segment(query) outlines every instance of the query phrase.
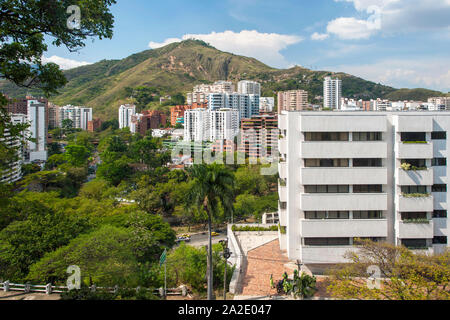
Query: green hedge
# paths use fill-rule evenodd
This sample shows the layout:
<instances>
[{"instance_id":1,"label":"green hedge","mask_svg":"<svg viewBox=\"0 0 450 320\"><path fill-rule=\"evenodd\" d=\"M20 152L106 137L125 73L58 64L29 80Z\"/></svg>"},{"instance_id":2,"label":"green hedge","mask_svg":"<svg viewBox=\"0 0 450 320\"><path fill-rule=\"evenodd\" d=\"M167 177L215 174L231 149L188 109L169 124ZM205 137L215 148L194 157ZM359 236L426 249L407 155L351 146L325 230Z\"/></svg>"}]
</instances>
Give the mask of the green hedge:
<instances>
[{"instance_id":1,"label":"green hedge","mask_svg":"<svg viewBox=\"0 0 450 320\"><path fill-rule=\"evenodd\" d=\"M264 227L260 227L244 226L240 226L240 227L233 225L232 227L232 231L235 232L248 232L267 231L278 231L278 226L273 226L268 228Z\"/></svg>"}]
</instances>

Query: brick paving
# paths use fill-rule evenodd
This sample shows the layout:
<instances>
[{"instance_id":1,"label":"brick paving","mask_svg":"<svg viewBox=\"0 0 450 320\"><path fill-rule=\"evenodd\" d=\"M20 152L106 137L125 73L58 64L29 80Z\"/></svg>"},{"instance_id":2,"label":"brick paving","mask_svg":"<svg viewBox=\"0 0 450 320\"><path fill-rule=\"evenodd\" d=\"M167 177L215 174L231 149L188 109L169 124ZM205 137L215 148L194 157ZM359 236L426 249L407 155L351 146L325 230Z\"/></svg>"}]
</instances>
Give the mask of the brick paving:
<instances>
[{"instance_id":1,"label":"brick paving","mask_svg":"<svg viewBox=\"0 0 450 320\"><path fill-rule=\"evenodd\" d=\"M271 289L270 284L270 276L273 275L273 279L275 286L277 281L282 280L282 276L284 272L292 273L293 271L286 267L284 265L290 262L280 249L279 240L275 240L271 242L248 252L247 261L242 287L242 296L263 296L276 295L276 289Z\"/></svg>"}]
</instances>

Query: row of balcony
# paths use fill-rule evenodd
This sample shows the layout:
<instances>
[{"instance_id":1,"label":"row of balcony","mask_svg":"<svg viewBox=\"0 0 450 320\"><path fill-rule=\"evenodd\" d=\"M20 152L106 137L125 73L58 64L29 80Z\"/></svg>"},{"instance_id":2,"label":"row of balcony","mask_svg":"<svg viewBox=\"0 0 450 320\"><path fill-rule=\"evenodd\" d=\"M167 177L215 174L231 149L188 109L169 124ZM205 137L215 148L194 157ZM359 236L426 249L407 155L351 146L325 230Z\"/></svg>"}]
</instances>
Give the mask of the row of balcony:
<instances>
[{"instance_id":1,"label":"row of balcony","mask_svg":"<svg viewBox=\"0 0 450 320\"><path fill-rule=\"evenodd\" d=\"M331 157L336 158L353 158L357 156L360 158L387 158L388 155L387 150L388 150L387 143L383 141L363 142L358 142L354 141L350 142L346 141L326 141L322 142L300 142L300 146L299 146L302 158L327 158ZM432 159L434 154L433 143L430 142L426 143L398 143L396 148L397 158L400 159ZM287 139L279 139L279 150L281 154L287 154Z\"/></svg>"}]
</instances>

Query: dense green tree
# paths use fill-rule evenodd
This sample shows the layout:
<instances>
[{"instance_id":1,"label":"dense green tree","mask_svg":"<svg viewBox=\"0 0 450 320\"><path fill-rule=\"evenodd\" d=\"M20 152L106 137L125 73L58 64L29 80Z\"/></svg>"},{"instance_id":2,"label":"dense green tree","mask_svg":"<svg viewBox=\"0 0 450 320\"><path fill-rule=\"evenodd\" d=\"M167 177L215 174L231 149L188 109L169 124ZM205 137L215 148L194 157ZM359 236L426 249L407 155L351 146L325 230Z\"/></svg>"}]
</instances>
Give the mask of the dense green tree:
<instances>
[{"instance_id":1,"label":"dense green tree","mask_svg":"<svg viewBox=\"0 0 450 320\"><path fill-rule=\"evenodd\" d=\"M62 152L62 150L60 144L56 142L52 142L47 145L48 155L48 157L52 157L50 156L57 154L61 154Z\"/></svg>"},{"instance_id":2,"label":"dense green tree","mask_svg":"<svg viewBox=\"0 0 450 320\"><path fill-rule=\"evenodd\" d=\"M89 148L88 150L85 146L79 145L69 145L64 149L66 149L65 158L68 163L73 166L78 167L86 166L87 165L87 161L90 155Z\"/></svg>"},{"instance_id":3,"label":"dense green tree","mask_svg":"<svg viewBox=\"0 0 450 320\"><path fill-rule=\"evenodd\" d=\"M111 183L112 185L117 186L124 180L130 178L132 171L131 167L129 165L132 161L127 156L123 156L117 160L107 159L109 160L101 163L98 168L97 175L102 178Z\"/></svg>"},{"instance_id":4,"label":"dense green tree","mask_svg":"<svg viewBox=\"0 0 450 320\"><path fill-rule=\"evenodd\" d=\"M232 214L233 206L232 206L234 195L234 176L231 171L222 165L213 164L211 165L195 165L190 169L189 174L193 182L192 187L188 194L187 198L193 203L204 209L208 217L208 236L209 240L208 251L208 258L209 266L207 274L208 284L208 300L211 300L213 295L213 272L212 239L211 235L212 223L212 219L213 215L217 214L219 207L219 202L227 214Z\"/></svg>"},{"instance_id":5,"label":"dense green tree","mask_svg":"<svg viewBox=\"0 0 450 320\"><path fill-rule=\"evenodd\" d=\"M50 205L43 203L41 195L36 195L32 193L25 194L26 203L23 204L27 207L25 212L20 212L21 220L16 220L0 231L0 277L14 281L19 281L23 280L28 272L29 266L37 261L46 253L55 250L61 246L65 245L79 234L88 229L89 227L86 219L66 214L63 210L58 210ZM63 200L59 200L54 199L55 204Z\"/></svg>"},{"instance_id":6,"label":"dense green tree","mask_svg":"<svg viewBox=\"0 0 450 320\"><path fill-rule=\"evenodd\" d=\"M41 283L63 283L67 278L66 269L71 265L76 265L80 267L82 279L85 284L89 285L93 283L100 286L112 286L117 285L134 287L138 285L138 280L137 276L138 266L136 258L133 253L129 229L121 228L106 225L89 234L85 234L73 240L67 245L47 254L38 262L30 267L30 270L27 279Z\"/></svg>"}]
</instances>

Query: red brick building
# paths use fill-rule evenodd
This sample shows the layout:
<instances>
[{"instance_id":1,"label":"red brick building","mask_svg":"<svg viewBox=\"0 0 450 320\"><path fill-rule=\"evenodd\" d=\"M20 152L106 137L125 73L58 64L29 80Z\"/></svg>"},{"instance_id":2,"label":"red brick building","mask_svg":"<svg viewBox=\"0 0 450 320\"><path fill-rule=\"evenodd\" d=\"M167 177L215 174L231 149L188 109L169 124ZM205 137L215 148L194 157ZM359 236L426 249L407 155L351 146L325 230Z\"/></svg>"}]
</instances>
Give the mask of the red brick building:
<instances>
[{"instance_id":1,"label":"red brick building","mask_svg":"<svg viewBox=\"0 0 450 320\"><path fill-rule=\"evenodd\" d=\"M191 105L178 105L174 107L171 108L171 125L174 127L180 122L178 121L180 118L184 118L184 114L186 110L188 110L200 108L207 108L207 104L202 104L194 103Z\"/></svg>"},{"instance_id":2,"label":"red brick building","mask_svg":"<svg viewBox=\"0 0 450 320\"><path fill-rule=\"evenodd\" d=\"M137 131L142 135L146 135L147 131L150 129L158 129L162 127L160 126L165 126L167 121L167 115L160 111L157 110L153 111L147 110L142 112L142 116L139 121Z\"/></svg>"},{"instance_id":3,"label":"red brick building","mask_svg":"<svg viewBox=\"0 0 450 320\"><path fill-rule=\"evenodd\" d=\"M90 132L94 132L100 129L102 124L102 123L101 119L95 119L91 121L88 121L88 131Z\"/></svg>"}]
</instances>

